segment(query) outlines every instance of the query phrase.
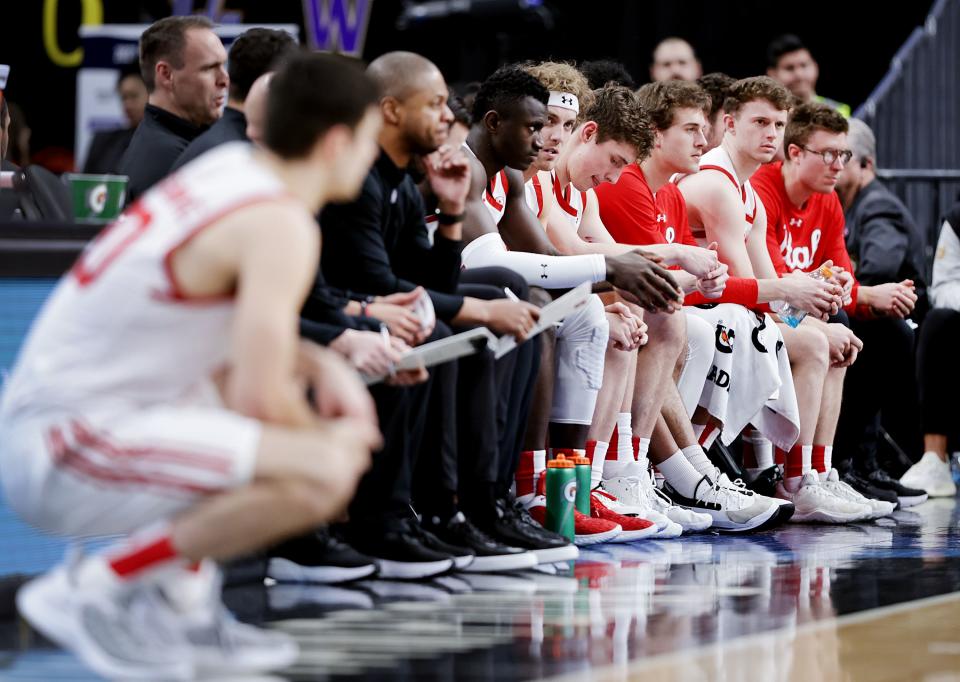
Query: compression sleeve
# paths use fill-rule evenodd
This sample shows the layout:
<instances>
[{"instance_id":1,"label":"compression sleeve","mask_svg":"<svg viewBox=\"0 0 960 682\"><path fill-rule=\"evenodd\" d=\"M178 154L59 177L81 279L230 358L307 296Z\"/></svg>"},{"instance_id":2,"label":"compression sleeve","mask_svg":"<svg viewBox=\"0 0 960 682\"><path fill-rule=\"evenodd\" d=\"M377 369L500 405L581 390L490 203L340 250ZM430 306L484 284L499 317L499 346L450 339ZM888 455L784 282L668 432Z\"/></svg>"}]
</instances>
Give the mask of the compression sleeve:
<instances>
[{"instance_id":1,"label":"compression sleeve","mask_svg":"<svg viewBox=\"0 0 960 682\"><path fill-rule=\"evenodd\" d=\"M508 251L499 233L488 233L474 240L464 247L461 256L464 269L499 266L510 269L518 273L531 285L535 285L547 289L571 288L588 281L594 283L604 281L606 277L606 263L604 257L599 254L568 256L547 256L528 252Z\"/></svg>"}]
</instances>

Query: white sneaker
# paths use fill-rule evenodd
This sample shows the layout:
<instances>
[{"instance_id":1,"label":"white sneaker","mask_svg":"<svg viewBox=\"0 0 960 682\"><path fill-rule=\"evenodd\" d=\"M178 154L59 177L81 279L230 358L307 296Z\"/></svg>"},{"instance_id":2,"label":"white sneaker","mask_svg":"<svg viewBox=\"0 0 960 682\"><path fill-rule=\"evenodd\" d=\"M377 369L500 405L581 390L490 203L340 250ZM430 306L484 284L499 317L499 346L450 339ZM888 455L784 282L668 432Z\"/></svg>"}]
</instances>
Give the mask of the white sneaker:
<instances>
[{"instance_id":1,"label":"white sneaker","mask_svg":"<svg viewBox=\"0 0 960 682\"><path fill-rule=\"evenodd\" d=\"M655 477L653 473L645 486L651 506L678 525L686 532L698 532L703 531L713 526L713 517L708 514L695 511L676 504L655 485Z\"/></svg>"},{"instance_id":2,"label":"white sneaker","mask_svg":"<svg viewBox=\"0 0 960 682\"><path fill-rule=\"evenodd\" d=\"M949 462L941 460L937 453L929 451L901 477L900 482L907 487L920 489L926 491L930 497L953 497L956 493L956 486L953 480Z\"/></svg>"},{"instance_id":3,"label":"white sneaker","mask_svg":"<svg viewBox=\"0 0 960 682\"><path fill-rule=\"evenodd\" d=\"M148 616L152 605L146 606L146 588L138 583L122 590L91 585L78 586L72 578L70 568L61 565L24 585L17 594L16 601L21 615L36 629L49 639L75 654L86 665L100 675L109 679L191 680L194 676L191 649L184 639L169 639L164 632L155 632L151 625L156 621Z\"/></svg>"},{"instance_id":4,"label":"white sneaker","mask_svg":"<svg viewBox=\"0 0 960 682\"><path fill-rule=\"evenodd\" d=\"M615 498L620 506L610 508L623 515L635 515L653 522L657 527L657 533L650 539L665 539L678 537L684 529L672 520L658 508L653 507L650 503L648 494L643 485L644 477L631 476L608 479L601 481L599 494L605 493Z\"/></svg>"},{"instance_id":5,"label":"white sneaker","mask_svg":"<svg viewBox=\"0 0 960 682\"><path fill-rule=\"evenodd\" d=\"M842 499L822 485L816 472L810 471L804 474L797 491L790 491L783 480L777 485L777 496L792 502L795 506L795 512L791 520L795 522L848 523L865 520L873 513L870 506Z\"/></svg>"},{"instance_id":6,"label":"white sneaker","mask_svg":"<svg viewBox=\"0 0 960 682\"><path fill-rule=\"evenodd\" d=\"M779 506L778 513L771 518L764 529L780 525L791 518L794 512L792 503L784 499L777 497L770 497L762 495L750 489L744 481L740 478L731 481L725 473L721 472L719 468L715 467L714 470L717 482L722 486L734 488L740 492L747 495L756 495L765 500L768 500Z\"/></svg>"},{"instance_id":7,"label":"white sneaker","mask_svg":"<svg viewBox=\"0 0 960 682\"><path fill-rule=\"evenodd\" d=\"M836 469L831 468L827 475L817 474L822 486L841 499L856 503L867 505L871 510L871 514L867 519L878 519L892 514L896 507L895 503L866 497L846 483L840 480L839 475Z\"/></svg>"},{"instance_id":8,"label":"white sneaker","mask_svg":"<svg viewBox=\"0 0 960 682\"><path fill-rule=\"evenodd\" d=\"M768 498L751 493L745 493L734 487L723 486L713 482L705 475L695 488L694 498L687 498L665 483L664 490L674 503L711 516L713 523L712 527L726 532L744 532L756 529L768 521L778 513L779 505Z\"/></svg>"}]
</instances>

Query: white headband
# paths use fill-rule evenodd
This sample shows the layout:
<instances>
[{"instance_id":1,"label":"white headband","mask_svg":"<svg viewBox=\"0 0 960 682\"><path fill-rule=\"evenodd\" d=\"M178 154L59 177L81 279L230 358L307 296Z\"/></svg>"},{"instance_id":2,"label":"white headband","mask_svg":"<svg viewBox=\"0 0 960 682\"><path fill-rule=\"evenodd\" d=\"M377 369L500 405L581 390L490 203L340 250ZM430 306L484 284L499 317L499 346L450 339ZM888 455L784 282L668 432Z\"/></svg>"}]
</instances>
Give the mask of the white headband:
<instances>
[{"instance_id":1,"label":"white headband","mask_svg":"<svg viewBox=\"0 0 960 682\"><path fill-rule=\"evenodd\" d=\"M548 106L555 106L572 110L573 111L579 114L579 102L577 96L570 93L554 91L550 91Z\"/></svg>"}]
</instances>

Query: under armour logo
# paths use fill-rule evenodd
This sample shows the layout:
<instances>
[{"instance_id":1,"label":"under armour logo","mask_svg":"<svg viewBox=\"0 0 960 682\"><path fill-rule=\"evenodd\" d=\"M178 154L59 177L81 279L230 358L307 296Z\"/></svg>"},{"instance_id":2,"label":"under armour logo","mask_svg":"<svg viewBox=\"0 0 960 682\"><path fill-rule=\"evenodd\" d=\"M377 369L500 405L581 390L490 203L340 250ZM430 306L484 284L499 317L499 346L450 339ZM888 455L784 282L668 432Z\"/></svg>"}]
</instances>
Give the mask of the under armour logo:
<instances>
[{"instance_id":1,"label":"under armour logo","mask_svg":"<svg viewBox=\"0 0 960 682\"><path fill-rule=\"evenodd\" d=\"M543 267L543 272L540 277L542 278L540 279L548 279L548 276L546 272L547 266L547 264L541 264L542 269Z\"/></svg>"},{"instance_id":2,"label":"under armour logo","mask_svg":"<svg viewBox=\"0 0 960 682\"><path fill-rule=\"evenodd\" d=\"M561 96L561 102L566 105L572 105L573 103L573 99L564 95L565 96Z\"/></svg>"},{"instance_id":3,"label":"under armour logo","mask_svg":"<svg viewBox=\"0 0 960 682\"><path fill-rule=\"evenodd\" d=\"M661 213L656 215L656 222L664 222L664 224L667 220L667 217L665 213Z\"/></svg>"},{"instance_id":4,"label":"under armour logo","mask_svg":"<svg viewBox=\"0 0 960 682\"><path fill-rule=\"evenodd\" d=\"M798 227L802 226L802 224L803 220L799 218L794 218L790 219L789 224L792 228L794 226Z\"/></svg>"}]
</instances>

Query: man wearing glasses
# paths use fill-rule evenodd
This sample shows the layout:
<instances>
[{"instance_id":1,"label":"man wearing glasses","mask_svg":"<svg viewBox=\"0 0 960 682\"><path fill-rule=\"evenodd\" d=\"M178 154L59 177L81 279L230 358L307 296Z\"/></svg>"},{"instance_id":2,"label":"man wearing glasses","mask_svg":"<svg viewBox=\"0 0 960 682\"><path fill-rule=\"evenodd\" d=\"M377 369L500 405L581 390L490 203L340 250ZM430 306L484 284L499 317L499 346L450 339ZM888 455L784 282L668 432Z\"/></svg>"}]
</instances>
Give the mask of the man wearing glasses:
<instances>
[{"instance_id":1,"label":"man wearing glasses","mask_svg":"<svg viewBox=\"0 0 960 682\"><path fill-rule=\"evenodd\" d=\"M750 180L767 213L767 242L771 260L780 275L795 272L812 272L828 261L844 269L836 274L844 288L844 312L855 320L853 327L858 335L877 326L876 321L866 325L859 322L881 318L905 319L910 316L917 301L914 282L910 280L866 286L858 283L845 242L845 219L840 199L834 190L846 164L851 161L853 154L847 143L848 122L841 114L825 104L805 103L795 108L786 127L783 145L785 160L760 167ZM843 451L838 453L837 467L845 470L845 480L870 498L878 496L876 488L893 492L904 507L927 498L923 491L906 489L877 466L875 447L864 452L858 464L864 477L854 475L851 467L852 449L872 439L864 433L881 407L863 395L863 382L856 381L862 392L845 405L844 420L858 423L857 436L845 439ZM912 367L910 344L905 344L900 352L888 341L899 337L888 328L885 333L869 335L874 342L870 360L880 360L884 365L866 372L888 378L897 357L902 357L904 366ZM840 403L843 390L842 380L828 387L829 381L824 386L823 401ZM917 400L905 391L897 397L904 405ZM832 449L833 432L828 438L814 444ZM872 394L879 395L890 389L878 385ZM841 365L834 360L834 371ZM826 472L830 470L828 454Z\"/></svg>"}]
</instances>

